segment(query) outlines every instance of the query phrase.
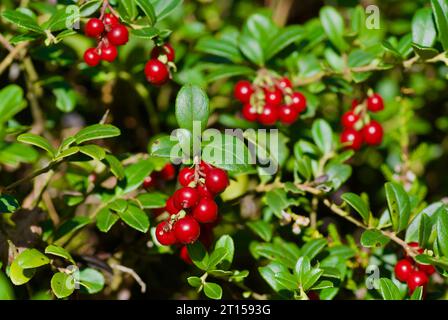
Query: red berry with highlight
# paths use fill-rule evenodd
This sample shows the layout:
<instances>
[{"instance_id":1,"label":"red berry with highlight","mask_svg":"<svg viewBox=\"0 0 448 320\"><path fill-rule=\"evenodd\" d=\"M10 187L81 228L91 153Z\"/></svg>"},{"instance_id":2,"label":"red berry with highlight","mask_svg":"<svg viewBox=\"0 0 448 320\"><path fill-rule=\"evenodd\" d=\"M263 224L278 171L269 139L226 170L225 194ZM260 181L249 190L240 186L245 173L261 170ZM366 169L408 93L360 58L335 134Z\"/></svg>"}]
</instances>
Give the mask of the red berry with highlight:
<instances>
[{"instance_id":1,"label":"red berry with highlight","mask_svg":"<svg viewBox=\"0 0 448 320\"><path fill-rule=\"evenodd\" d=\"M413 271L409 276L407 280L408 287L411 293L418 287L423 286L425 286L429 281L429 279L427 275L422 271Z\"/></svg>"},{"instance_id":2,"label":"red berry with highlight","mask_svg":"<svg viewBox=\"0 0 448 320\"><path fill-rule=\"evenodd\" d=\"M280 79L277 84L278 88L279 88L283 91L287 89L292 89L292 85L290 80L286 77L285 77L281 79Z\"/></svg>"},{"instance_id":3,"label":"red berry with highlight","mask_svg":"<svg viewBox=\"0 0 448 320\"><path fill-rule=\"evenodd\" d=\"M253 92L252 84L249 81L243 80L237 82L234 88L234 96L235 98L243 103L247 103L251 100L250 99Z\"/></svg>"},{"instance_id":4,"label":"red berry with highlight","mask_svg":"<svg viewBox=\"0 0 448 320\"><path fill-rule=\"evenodd\" d=\"M176 170L174 166L170 163L167 163L160 172L160 176L163 180L168 181L169 181L175 178Z\"/></svg>"},{"instance_id":5,"label":"red berry with highlight","mask_svg":"<svg viewBox=\"0 0 448 320\"><path fill-rule=\"evenodd\" d=\"M175 52L173 48L170 43L166 43L161 46L157 46L152 49L151 54L151 58L156 59L161 55L166 55L168 61L172 62L175 58Z\"/></svg>"},{"instance_id":6,"label":"red berry with highlight","mask_svg":"<svg viewBox=\"0 0 448 320\"><path fill-rule=\"evenodd\" d=\"M101 59L100 55L98 54L98 50L95 48L90 48L86 50L84 54L84 60L86 63L88 65L92 67L98 65Z\"/></svg>"},{"instance_id":7,"label":"red berry with highlight","mask_svg":"<svg viewBox=\"0 0 448 320\"><path fill-rule=\"evenodd\" d=\"M104 31L105 28L103 23L100 19L94 18L90 18L92 19L89 19L85 27L85 32L86 36L95 38L100 36Z\"/></svg>"},{"instance_id":8,"label":"red berry with highlight","mask_svg":"<svg viewBox=\"0 0 448 320\"><path fill-rule=\"evenodd\" d=\"M290 105L297 109L298 112L301 113L305 111L306 109L306 105L307 103L306 98L302 93L298 92L294 92L291 96L292 103L291 101Z\"/></svg>"},{"instance_id":9,"label":"red berry with highlight","mask_svg":"<svg viewBox=\"0 0 448 320\"><path fill-rule=\"evenodd\" d=\"M229 184L229 181L227 173L223 170L218 168L213 168L215 169L210 170L207 175L205 181L206 186L208 190L214 194L217 194L222 192L226 189Z\"/></svg>"},{"instance_id":10,"label":"red berry with highlight","mask_svg":"<svg viewBox=\"0 0 448 320\"><path fill-rule=\"evenodd\" d=\"M369 111L376 112L380 111L384 109L384 103L382 97L378 94L373 94L372 96L368 97L367 102L367 107Z\"/></svg>"},{"instance_id":11,"label":"red berry with highlight","mask_svg":"<svg viewBox=\"0 0 448 320\"><path fill-rule=\"evenodd\" d=\"M105 25L109 27L115 26L115 25L119 24L119 21L117 17L110 13L106 13L103 19L104 26Z\"/></svg>"},{"instance_id":12,"label":"red berry with highlight","mask_svg":"<svg viewBox=\"0 0 448 320\"><path fill-rule=\"evenodd\" d=\"M358 150L361 148L362 144L362 137L361 133L355 130L350 128L346 128L342 133L340 139L341 143L348 149Z\"/></svg>"},{"instance_id":13,"label":"red berry with highlight","mask_svg":"<svg viewBox=\"0 0 448 320\"><path fill-rule=\"evenodd\" d=\"M198 193L199 199L206 198L213 198L214 196L208 189L205 184L198 184L196 188L196 189Z\"/></svg>"},{"instance_id":14,"label":"red berry with highlight","mask_svg":"<svg viewBox=\"0 0 448 320\"><path fill-rule=\"evenodd\" d=\"M414 269L412 263L408 260L407 259L403 259L403 260L398 261L394 269L395 275L398 280L405 283L413 271Z\"/></svg>"},{"instance_id":15,"label":"red berry with highlight","mask_svg":"<svg viewBox=\"0 0 448 320\"><path fill-rule=\"evenodd\" d=\"M178 176L178 180L181 185L185 187L186 187L194 180L194 176L195 172L194 168L186 167L185 167L181 169Z\"/></svg>"},{"instance_id":16,"label":"red berry with highlight","mask_svg":"<svg viewBox=\"0 0 448 320\"><path fill-rule=\"evenodd\" d=\"M256 108L249 103L247 103L243 106L242 113L243 117L247 120L252 122L256 121L258 114Z\"/></svg>"},{"instance_id":17,"label":"red berry with highlight","mask_svg":"<svg viewBox=\"0 0 448 320\"><path fill-rule=\"evenodd\" d=\"M363 138L366 143L370 145L377 145L381 144L383 137L383 129L381 125L377 122L373 120L369 123L370 124L365 125L362 131L363 135Z\"/></svg>"},{"instance_id":18,"label":"red berry with highlight","mask_svg":"<svg viewBox=\"0 0 448 320\"><path fill-rule=\"evenodd\" d=\"M107 34L107 38L110 42L113 45L118 46L126 44L128 42L129 34L128 30L124 25L120 24L115 24Z\"/></svg>"},{"instance_id":19,"label":"red berry with highlight","mask_svg":"<svg viewBox=\"0 0 448 320\"><path fill-rule=\"evenodd\" d=\"M341 121L343 126L347 128L354 128L355 125L359 120L361 118L352 111L346 111L342 116Z\"/></svg>"},{"instance_id":20,"label":"red berry with highlight","mask_svg":"<svg viewBox=\"0 0 448 320\"><path fill-rule=\"evenodd\" d=\"M173 196L176 206L186 209L195 206L199 199L199 198L198 194L196 190L190 187L183 187L175 192Z\"/></svg>"},{"instance_id":21,"label":"red berry with highlight","mask_svg":"<svg viewBox=\"0 0 448 320\"><path fill-rule=\"evenodd\" d=\"M142 183L143 188L148 189L155 186L156 182L156 179L154 175L150 175L144 179L143 184Z\"/></svg>"},{"instance_id":22,"label":"red berry with highlight","mask_svg":"<svg viewBox=\"0 0 448 320\"><path fill-rule=\"evenodd\" d=\"M101 59L105 61L112 62L115 60L118 54L117 48L115 46L111 45L106 45L101 48Z\"/></svg>"},{"instance_id":23,"label":"red berry with highlight","mask_svg":"<svg viewBox=\"0 0 448 320\"><path fill-rule=\"evenodd\" d=\"M272 89L274 90L266 89L265 90L265 101L268 105L272 105L277 106L281 104L283 99L283 95L282 91L277 88Z\"/></svg>"},{"instance_id":24,"label":"red berry with highlight","mask_svg":"<svg viewBox=\"0 0 448 320\"><path fill-rule=\"evenodd\" d=\"M165 84L168 80L169 78L169 73L168 69L165 64L164 64L160 61L156 59L151 59L146 63L144 71L148 82L155 85L161 85Z\"/></svg>"},{"instance_id":25,"label":"red berry with highlight","mask_svg":"<svg viewBox=\"0 0 448 320\"><path fill-rule=\"evenodd\" d=\"M175 244L177 240L174 230L171 229L169 223L165 221L164 221L160 223L159 223L156 228L155 234L158 242L163 245L168 246Z\"/></svg>"},{"instance_id":26,"label":"red berry with highlight","mask_svg":"<svg viewBox=\"0 0 448 320\"><path fill-rule=\"evenodd\" d=\"M168 198L165 206L165 210L171 215L178 214L178 212L182 209L175 201L173 196Z\"/></svg>"},{"instance_id":27,"label":"red berry with highlight","mask_svg":"<svg viewBox=\"0 0 448 320\"><path fill-rule=\"evenodd\" d=\"M268 104L263 107L262 113L258 115L258 121L262 124L268 126L275 124L278 119L278 110L276 106L270 105Z\"/></svg>"},{"instance_id":28,"label":"red berry with highlight","mask_svg":"<svg viewBox=\"0 0 448 320\"><path fill-rule=\"evenodd\" d=\"M287 124L288 125L294 123L297 119L299 115L299 113L296 108L293 107L289 105L284 105L279 107L279 119L283 124Z\"/></svg>"},{"instance_id":29,"label":"red berry with highlight","mask_svg":"<svg viewBox=\"0 0 448 320\"><path fill-rule=\"evenodd\" d=\"M430 276L436 272L436 270L434 266L430 265L425 265L417 263L418 268L421 272L422 271L429 276Z\"/></svg>"},{"instance_id":30,"label":"red berry with highlight","mask_svg":"<svg viewBox=\"0 0 448 320\"><path fill-rule=\"evenodd\" d=\"M193 217L189 216L185 216L184 218L178 220L174 225L174 232L177 240L184 244L189 244L195 242L198 238L200 234L200 227L197 221Z\"/></svg>"},{"instance_id":31,"label":"red berry with highlight","mask_svg":"<svg viewBox=\"0 0 448 320\"><path fill-rule=\"evenodd\" d=\"M218 207L214 200L212 199L206 198L202 198L197 204L193 211L193 216L198 222L203 223L210 223L215 221L218 215Z\"/></svg>"}]
</instances>

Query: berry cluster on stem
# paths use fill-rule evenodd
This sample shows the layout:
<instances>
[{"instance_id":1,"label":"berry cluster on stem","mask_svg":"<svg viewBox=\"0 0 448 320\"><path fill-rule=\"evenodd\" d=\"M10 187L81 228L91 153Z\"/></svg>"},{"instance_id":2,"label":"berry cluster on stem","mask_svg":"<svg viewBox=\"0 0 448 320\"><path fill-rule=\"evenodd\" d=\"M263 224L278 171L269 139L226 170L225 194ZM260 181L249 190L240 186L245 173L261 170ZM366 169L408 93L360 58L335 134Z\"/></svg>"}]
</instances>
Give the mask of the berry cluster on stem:
<instances>
[{"instance_id":1,"label":"berry cluster on stem","mask_svg":"<svg viewBox=\"0 0 448 320\"><path fill-rule=\"evenodd\" d=\"M158 86L165 84L171 77L171 70L175 68L174 59L175 61L175 52L170 43L165 43L159 46L155 46L151 52L151 59L147 61L146 65L144 70L147 81L151 84Z\"/></svg>"},{"instance_id":2,"label":"berry cluster on stem","mask_svg":"<svg viewBox=\"0 0 448 320\"><path fill-rule=\"evenodd\" d=\"M257 78L252 83L247 80L241 80L237 82L234 88L234 97L243 104L242 114L245 119L252 122L256 121L264 125L269 126L273 125L278 121L285 125L289 125L295 122L298 118L300 114L306 110L306 99L304 95L298 91L294 91L290 80L286 77L279 77L270 73L267 70L263 69L259 71Z\"/></svg>"},{"instance_id":3,"label":"berry cluster on stem","mask_svg":"<svg viewBox=\"0 0 448 320\"><path fill-rule=\"evenodd\" d=\"M384 132L383 128L380 123L372 119L369 114L369 111L375 113L384 109L384 103L382 97L378 94L370 92L367 99L363 103L359 103L356 99L353 100L351 109L342 115L341 122L344 128L341 134L340 139L341 143L348 149L359 150L362 146L363 143L373 146L379 145L382 143Z\"/></svg>"}]
</instances>

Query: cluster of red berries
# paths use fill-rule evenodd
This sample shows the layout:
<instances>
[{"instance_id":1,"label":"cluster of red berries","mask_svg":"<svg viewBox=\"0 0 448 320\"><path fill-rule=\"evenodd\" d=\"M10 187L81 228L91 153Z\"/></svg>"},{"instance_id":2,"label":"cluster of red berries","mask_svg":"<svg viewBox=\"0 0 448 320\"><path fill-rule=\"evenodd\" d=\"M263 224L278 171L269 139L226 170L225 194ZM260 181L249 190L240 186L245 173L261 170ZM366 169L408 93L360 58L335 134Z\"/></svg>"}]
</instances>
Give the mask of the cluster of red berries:
<instances>
[{"instance_id":1,"label":"cluster of red berries","mask_svg":"<svg viewBox=\"0 0 448 320\"><path fill-rule=\"evenodd\" d=\"M340 140L348 149L359 150L364 142L368 145L380 145L383 138L383 129L380 123L370 118L368 111L373 112L377 112L384 109L384 103L382 97L378 94L370 94L365 103L360 103L355 99L352 103L352 109L343 114L341 121L344 129L340 137Z\"/></svg>"},{"instance_id":2,"label":"cluster of red berries","mask_svg":"<svg viewBox=\"0 0 448 320\"><path fill-rule=\"evenodd\" d=\"M93 18L89 19L85 27L85 34L89 37L97 39L97 47L87 49L84 54L84 61L91 67L98 65L101 60L109 62L113 62L116 58L118 54L117 47L128 43L129 33L126 27L120 23L117 17L110 13L106 13L103 18Z\"/></svg>"},{"instance_id":3,"label":"cluster of red berries","mask_svg":"<svg viewBox=\"0 0 448 320\"><path fill-rule=\"evenodd\" d=\"M395 275L398 280L402 282L406 282L408 286L409 290L411 294L417 287L422 286L425 291L430 276L436 272L435 268L431 265L425 265L416 263L411 257L407 256L403 259L398 261L394 269ZM407 245L417 249L418 253L423 253L423 249L419 247L419 244L415 242L412 242Z\"/></svg>"},{"instance_id":4,"label":"cluster of red berries","mask_svg":"<svg viewBox=\"0 0 448 320\"><path fill-rule=\"evenodd\" d=\"M224 170L214 167L207 163L201 161L201 163L191 168L187 167L180 170L178 178L179 183L182 187L176 191L167 201L164 209L170 216L167 220L163 221L157 225L155 234L159 243L166 246L173 245L178 243L184 245L195 242L201 235L201 224L205 225L205 229L209 230L217 220L218 216L218 206L214 200L215 196L224 191L229 184L229 179L227 174ZM181 257L187 253L186 249L181 248Z\"/></svg>"},{"instance_id":5,"label":"cluster of red berries","mask_svg":"<svg viewBox=\"0 0 448 320\"><path fill-rule=\"evenodd\" d=\"M157 186L157 184L161 181L169 181L174 179L176 174L176 169L171 163L167 163L160 171L153 172L150 176L146 177L144 181L142 186L146 189L148 189Z\"/></svg>"},{"instance_id":6,"label":"cluster of red berries","mask_svg":"<svg viewBox=\"0 0 448 320\"><path fill-rule=\"evenodd\" d=\"M257 121L262 124L268 126L273 125L278 121L286 125L290 125L296 121L301 113L305 111L306 107L306 98L301 92L294 92L291 82L287 77L283 78L272 78L268 81L257 83L252 83L246 80L242 80L237 82L234 88L234 97L243 104L242 114L245 119L252 122Z\"/></svg>"},{"instance_id":7,"label":"cluster of red berries","mask_svg":"<svg viewBox=\"0 0 448 320\"><path fill-rule=\"evenodd\" d=\"M170 68L174 68L175 52L173 48L168 42L160 46L155 46L151 52L151 59L146 63L144 71L146 76L147 81L151 84L158 86L165 84L169 79L171 75L170 72Z\"/></svg>"}]
</instances>

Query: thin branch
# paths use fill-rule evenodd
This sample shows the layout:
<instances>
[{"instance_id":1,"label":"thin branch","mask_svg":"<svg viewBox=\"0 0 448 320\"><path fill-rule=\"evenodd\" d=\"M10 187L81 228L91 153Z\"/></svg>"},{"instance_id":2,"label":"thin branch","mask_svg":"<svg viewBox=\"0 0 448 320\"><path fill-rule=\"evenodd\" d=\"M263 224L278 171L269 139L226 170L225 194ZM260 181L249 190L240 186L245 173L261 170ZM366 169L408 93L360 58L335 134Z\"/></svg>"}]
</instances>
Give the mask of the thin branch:
<instances>
[{"instance_id":1,"label":"thin branch","mask_svg":"<svg viewBox=\"0 0 448 320\"><path fill-rule=\"evenodd\" d=\"M0 75L2 74L19 55L24 53L24 49L28 46L28 42L23 42L13 48L13 50L4 58L0 64Z\"/></svg>"},{"instance_id":2,"label":"thin branch","mask_svg":"<svg viewBox=\"0 0 448 320\"><path fill-rule=\"evenodd\" d=\"M141 289L141 292L144 293L146 292L146 284L134 270L125 266L117 264L114 264L110 266L112 267L112 268L128 274L132 276L136 282L140 285Z\"/></svg>"}]
</instances>

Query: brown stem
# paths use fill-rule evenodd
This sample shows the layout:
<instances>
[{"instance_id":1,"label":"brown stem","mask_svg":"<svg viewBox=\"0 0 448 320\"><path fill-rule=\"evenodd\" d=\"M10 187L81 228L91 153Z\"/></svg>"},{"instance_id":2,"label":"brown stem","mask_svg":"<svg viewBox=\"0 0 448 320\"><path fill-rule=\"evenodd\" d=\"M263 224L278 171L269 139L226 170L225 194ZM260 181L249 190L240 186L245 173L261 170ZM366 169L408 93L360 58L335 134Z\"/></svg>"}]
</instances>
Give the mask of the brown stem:
<instances>
[{"instance_id":1,"label":"brown stem","mask_svg":"<svg viewBox=\"0 0 448 320\"><path fill-rule=\"evenodd\" d=\"M0 64L0 76L20 54L24 54L24 49L28 46L29 42L22 42L11 50L9 54L4 58Z\"/></svg>"}]
</instances>

